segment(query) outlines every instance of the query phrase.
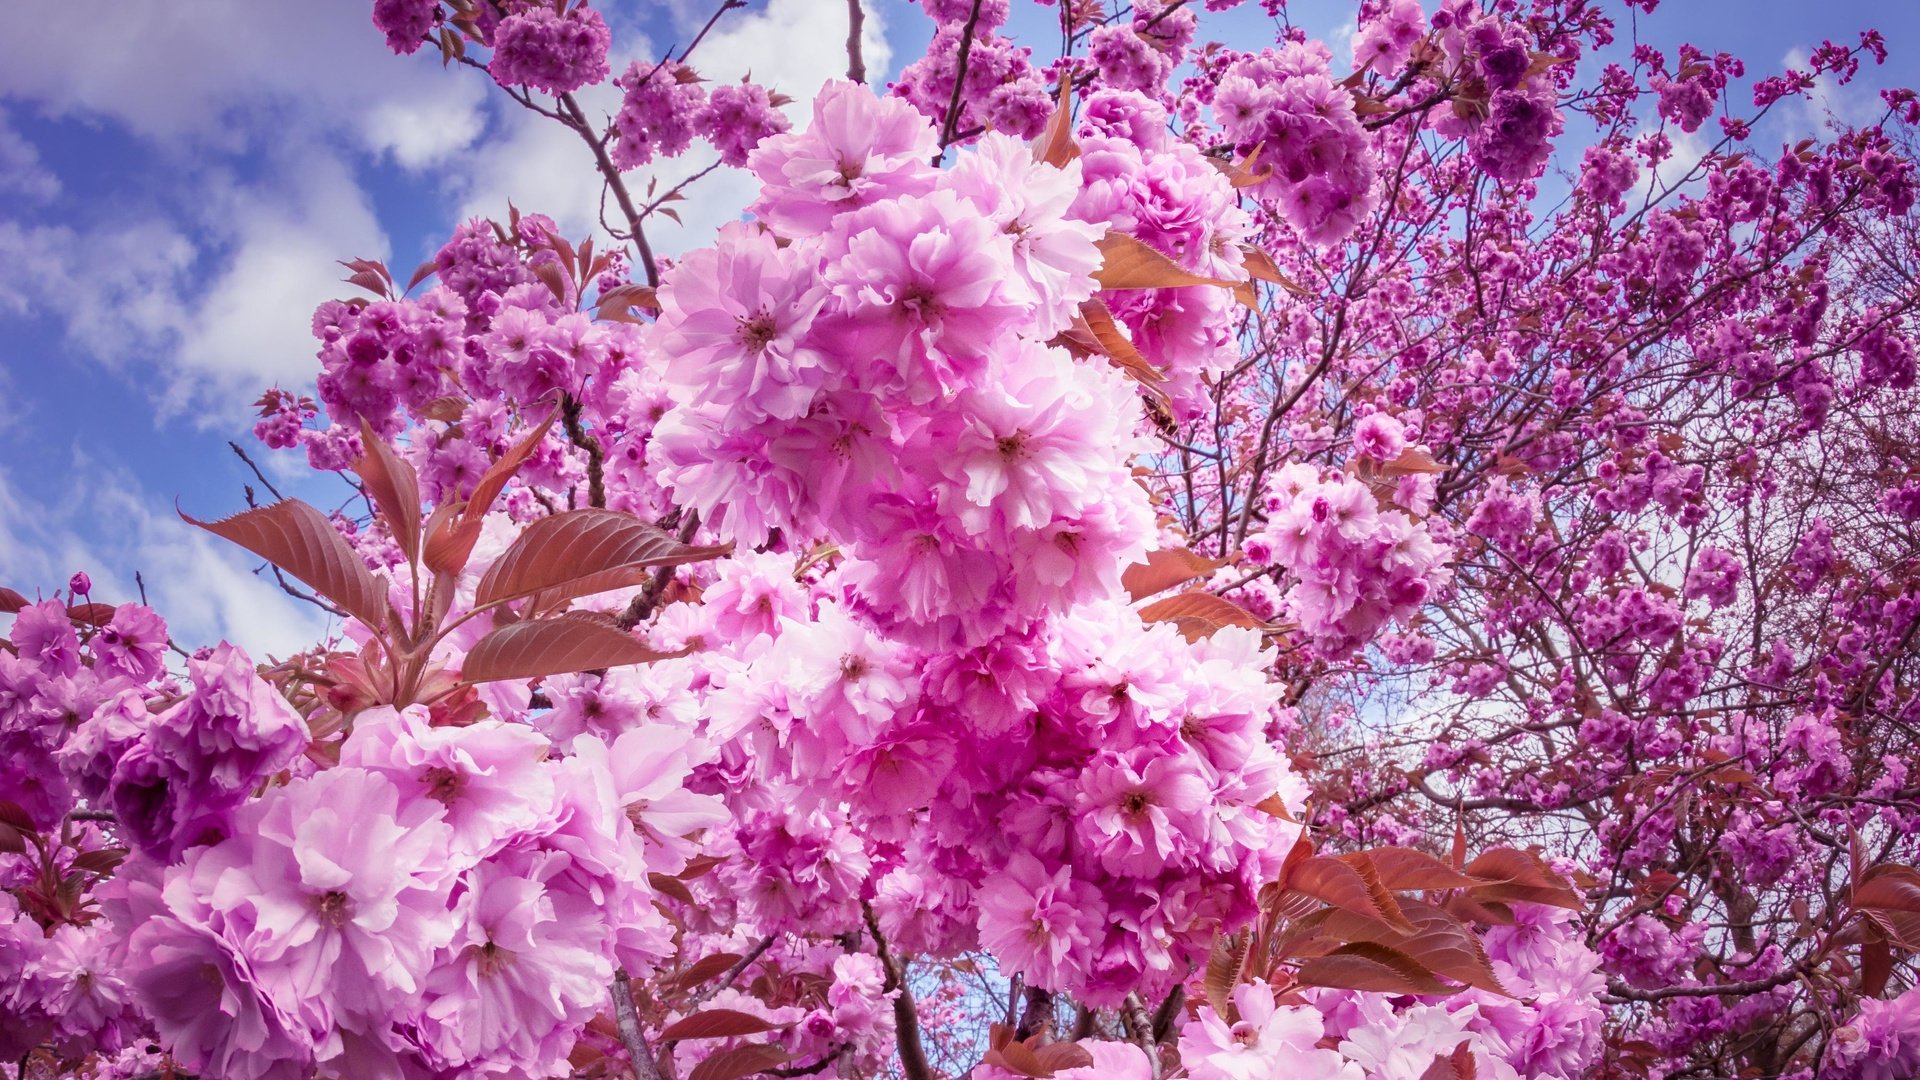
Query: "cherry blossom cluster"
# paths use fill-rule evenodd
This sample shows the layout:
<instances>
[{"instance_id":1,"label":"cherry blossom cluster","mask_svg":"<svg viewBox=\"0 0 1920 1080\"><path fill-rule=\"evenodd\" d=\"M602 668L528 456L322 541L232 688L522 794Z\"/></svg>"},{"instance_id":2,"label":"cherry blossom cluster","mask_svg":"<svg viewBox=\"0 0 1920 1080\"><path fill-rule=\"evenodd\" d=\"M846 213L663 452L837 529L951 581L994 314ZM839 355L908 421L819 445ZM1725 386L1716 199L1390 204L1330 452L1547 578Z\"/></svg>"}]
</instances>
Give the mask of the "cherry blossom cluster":
<instances>
[{"instance_id":1,"label":"cherry blossom cluster","mask_svg":"<svg viewBox=\"0 0 1920 1080\"><path fill-rule=\"evenodd\" d=\"M1052 79L1031 63L1032 49L1016 45L999 33L1011 13L1011 0L983 0L979 4L953 0L922 0L922 6L936 26L924 56L903 68L890 89L935 124L945 123L956 99L960 106L953 114L954 135L993 131L1024 139L1037 134L1053 110ZM967 53L963 79L959 60L963 44Z\"/></svg>"},{"instance_id":2,"label":"cherry blossom cluster","mask_svg":"<svg viewBox=\"0 0 1920 1080\"><path fill-rule=\"evenodd\" d=\"M0 590L12 626L0 648L0 1053L7 1075L313 1077L648 1075L935 1075L1008 1076L1258 1078L1568 1077L1593 1072L1899 1077L1920 1069L1912 945L1920 625L1912 150L1920 98L1890 90L1876 124L1780 140L1781 102L1852 83L1885 43L1823 44L1798 71L1750 81L1739 58L1688 45L1613 51L1618 13L1584 3L1361 2L1346 65L1284 20L1271 41L1207 42L1220 1L1052 5L1062 44L1017 42L1010 0L922 0L932 43L885 90L828 82L797 129L769 87L702 82L689 49L614 71L608 21L577 1L374 0L373 23L397 54L431 45L588 143L633 252L572 244L541 214L465 223L405 287L376 262L347 263L362 297L320 307L316 385L264 395L256 435L360 486L329 524L365 566L292 575L352 616L312 653L260 665L233 644L185 652L145 605L94 603L84 574L52 601ZM645 231L682 189L635 200L623 172L689 153L698 139L755 185L747 215L673 261L654 258ZM608 513L666 558L592 577L587 595L482 596L544 522ZM481 643L544 627L573 629L615 650L595 662L505 665ZM1464 936L1446 957L1406 936L1392 893ZM1251 939L1276 955L1219 987L1217 961ZM612 79L619 108L599 125L568 95ZM1468 838L1549 848L1471 868ZM1399 844L1403 889L1384 886L1366 849ZM354 605L327 590L364 569L378 584ZM1286 949L1353 919L1306 961Z\"/></svg>"},{"instance_id":3,"label":"cherry blossom cluster","mask_svg":"<svg viewBox=\"0 0 1920 1080\"><path fill-rule=\"evenodd\" d=\"M1124 464L1140 448L1134 392L1120 374L1051 345L1093 293L1102 229L1074 211L1082 190L1080 166L1038 163L1024 144L993 134L946 171L931 167L936 134L911 107L835 82L822 92L807 130L770 139L749 160L763 186L751 222L726 227L715 248L687 254L664 281L656 336L668 383L682 402L655 429L661 481L724 536L757 545L774 533L831 537L867 567L861 600L882 616L962 644L978 643L1029 618L1114 591L1119 570L1152 541L1151 512Z\"/></svg>"},{"instance_id":4,"label":"cherry blossom cluster","mask_svg":"<svg viewBox=\"0 0 1920 1080\"><path fill-rule=\"evenodd\" d=\"M1284 613L1325 653L1337 656L1373 640L1388 624L1410 620L1430 594L1447 583L1449 548L1435 539L1424 522L1415 517L1432 500L1431 480L1416 474L1400 478L1390 499L1380 499L1372 485L1350 474L1326 476L1311 466L1297 463L1279 470L1266 496L1267 524L1244 546L1249 559L1283 569L1293 582L1283 597ZM1390 460L1404 445L1398 422L1382 414L1368 419L1380 422L1360 434L1392 448L1362 447Z\"/></svg>"},{"instance_id":5,"label":"cherry blossom cluster","mask_svg":"<svg viewBox=\"0 0 1920 1080\"><path fill-rule=\"evenodd\" d=\"M765 139L789 129L789 119L777 108L785 99L749 81L719 85L707 92L691 68L669 59L655 63L634 62L615 82L625 94L612 126L616 136L612 149L613 161L622 168L633 168L684 153L696 138L706 139L719 151L722 162L733 167L745 166L748 154Z\"/></svg>"}]
</instances>

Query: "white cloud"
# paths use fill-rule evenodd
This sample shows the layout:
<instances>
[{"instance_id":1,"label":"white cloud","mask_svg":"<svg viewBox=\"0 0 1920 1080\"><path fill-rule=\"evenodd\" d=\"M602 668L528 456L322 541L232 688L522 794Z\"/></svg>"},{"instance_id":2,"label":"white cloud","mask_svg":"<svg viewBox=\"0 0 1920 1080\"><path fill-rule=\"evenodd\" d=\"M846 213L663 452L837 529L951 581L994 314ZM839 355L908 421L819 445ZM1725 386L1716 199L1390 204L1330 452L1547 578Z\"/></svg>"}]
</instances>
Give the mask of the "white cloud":
<instances>
[{"instance_id":1,"label":"white cloud","mask_svg":"<svg viewBox=\"0 0 1920 1080\"><path fill-rule=\"evenodd\" d=\"M129 477L95 470L84 461L75 469L74 500L58 506L33 505L0 469L0 582L33 598L64 586L74 570L86 570L94 581L94 597L106 603L139 599L138 571L150 602L168 622L171 636L187 649L225 639L245 647L253 657L284 656L321 642L335 626L321 610L284 594L270 576L256 577L246 552L193 528L156 506L151 497L138 493Z\"/></svg>"},{"instance_id":2,"label":"white cloud","mask_svg":"<svg viewBox=\"0 0 1920 1080\"><path fill-rule=\"evenodd\" d=\"M1713 147L1700 132L1684 132L1676 126L1668 126L1666 133L1671 142L1671 153L1651 171L1643 171L1638 196L1642 202L1658 197L1677 186L1684 188L1683 182ZM1690 183L1696 187L1703 179L1696 176Z\"/></svg>"},{"instance_id":3,"label":"white cloud","mask_svg":"<svg viewBox=\"0 0 1920 1080\"><path fill-rule=\"evenodd\" d=\"M236 406L271 382L309 383L314 373L307 323L317 302L347 293L337 259L384 256L390 247L354 171L362 156L387 157L410 171L439 165L471 145L485 130L487 84L472 72L445 71L433 57L395 57L387 51L364 2L260 3L255 0L172 0L165 4L126 4L113 0L69 0L38 6L26 30L0 36L0 98L10 108L93 125L109 152L127 153L112 142L138 140L149 150L141 185L100 204L56 203L59 219L0 221L0 316L51 318L62 324L69 342L153 393L163 420L191 411L203 426L232 425ZM61 190L34 150L0 118L0 196L23 193L47 202Z\"/></svg>"},{"instance_id":4,"label":"white cloud","mask_svg":"<svg viewBox=\"0 0 1920 1080\"><path fill-rule=\"evenodd\" d=\"M55 197L62 190L58 178L41 164L37 149L13 129L4 110L0 110L0 195L24 199L32 203L43 203Z\"/></svg>"},{"instance_id":5,"label":"white cloud","mask_svg":"<svg viewBox=\"0 0 1920 1080\"><path fill-rule=\"evenodd\" d=\"M1847 127L1857 127L1872 124L1878 113L1879 97L1870 93L1845 93L1832 74L1818 75L1804 97L1788 99L1784 104L1782 119L1788 127L1784 140L1790 142L1807 137L1823 138L1829 135L1836 124ZM1811 54L1805 47L1795 47L1787 52L1781 62L1784 68L1805 72L1812 69Z\"/></svg>"},{"instance_id":6,"label":"white cloud","mask_svg":"<svg viewBox=\"0 0 1920 1080\"><path fill-rule=\"evenodd\" d=\"M130 356L155 347L184 325L177 297L197 253L193 243L169 225L149 220L118 227L29 226L0 220L0 313L21 317L42 314L58 317L71 343L119 368L132 367ZM9 334L3 347L10 352L21 347L22 337Z\"/></svg>"},{"instance_id":7,"label":"white cloud","mask_svg":"<svg viewBox=\"0 0 1920 1080\"><path fill-rule=\"evenodd\" d=\"M389 55L364 3L336 0L312 3L263 3L258 0L169 0L165 3L125 3L120 0L66 0L36 5L28 26L0 36L0 70L6 73L3 95L34 102L51 117L106 117L124 124L135 134L157 140L181 140L233 148L291 139L309 141L338 125L352 131L356 119L388 102L412 102L417 119L443 123L462 109L473 115L480 107L480 88L442 72L438 63L410 62ZM379 127L361 133L369 150L389 149L397 140L389 128ZM479 131L470 117L452 123L455 130Z\"/></svg>"},{"instance_id":8,"label":"white cloud","mask_svg":"<svg viewBox=\"0 0 1920 1080\"><path fill-rule=\"evenodd\" d=\"M319 302L348 293L337 259L350 256L385 257L388 245L365 195L337 158L306 153L271 171L258 186L241 186L230 175L214 174L203 180L207 228L195 240L165 222L32 226L0 221L0 314L48 316L59 320L70 343L119 373L153 388L162 419L192 413L202 428L231 427L243 415L236 411L274 380L297 386L310 382L316 370L309 317Z\"/></svg>"},{"instance_id":9,"label":"white cloud","mask_svg":"<svg viewBox=\"0 0 1920 1080\"><path fill-rule=\"evenodd\" d=\"M296 386L310 382L316 369L309 317L318 303L350 293L337 260L353 257L386 258L389 246L364 192L336 158L317 156L288 165L282 186L240 189L232 194L231 231L222 240L221 273L203 290L180 298L190 313L173 344L178 372L170 375L163 404L172 411L252 399L270 380ZM231 423L231 413L208 416L205 420L216 427Z\"/></svg>"},{"instance_id":10,"label":"white cloud","mask_svg":"<svg viewBox=\"0 0 1920 1080\"><path fill-rule=\"evenodd\" d=\"M417 98L397 98L379 101L366 110L360 131L368 147L390 154L401 166L415 171L440 163L473 143L484 127L484 115L477 102L484 90L477 79L458 78L461 73L449 73L445 83L461 87L465 93Z\"/></svg>"}]
</instances>

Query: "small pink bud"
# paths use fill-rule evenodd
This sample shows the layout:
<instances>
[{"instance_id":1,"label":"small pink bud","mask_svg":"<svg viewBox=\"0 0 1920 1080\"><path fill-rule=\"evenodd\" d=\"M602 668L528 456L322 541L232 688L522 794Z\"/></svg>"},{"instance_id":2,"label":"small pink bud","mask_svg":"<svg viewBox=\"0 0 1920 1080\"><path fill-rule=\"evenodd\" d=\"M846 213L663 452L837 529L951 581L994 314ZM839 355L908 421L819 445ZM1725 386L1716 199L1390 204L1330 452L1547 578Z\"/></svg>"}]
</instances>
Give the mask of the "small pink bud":
<instances>
[{"instance_id":1,"label":"small pink bud","mask_svg":"<svg viewBox=\"0 0 1920 1080\"><path fill-rule=\"evenodd\" d=\"M69 590L76 595L90 595L91 589L90 577L83 571L74 574L69 580Z\"/></svg>"}]
</instances>

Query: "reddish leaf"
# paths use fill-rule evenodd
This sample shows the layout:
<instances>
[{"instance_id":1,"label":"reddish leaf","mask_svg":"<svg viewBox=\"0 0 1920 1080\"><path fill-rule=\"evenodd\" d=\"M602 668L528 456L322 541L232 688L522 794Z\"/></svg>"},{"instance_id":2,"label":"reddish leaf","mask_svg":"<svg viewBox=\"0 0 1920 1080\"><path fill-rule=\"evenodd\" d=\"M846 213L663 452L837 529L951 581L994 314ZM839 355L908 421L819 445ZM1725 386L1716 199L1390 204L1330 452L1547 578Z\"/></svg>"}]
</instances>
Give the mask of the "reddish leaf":
<instances>
[{"instance_id":1,"label":"reddish leaf","mask_svg":"<svg viewBox=\"0 0 1920 1080\"><path fill-rule=\"evenodd\" d=\"M1464 868L1467 874L1488 879L1495 883L1475 887L1470 893L1476 901L1531 902L1577 910L1583 906L1578 894L1536 854L1503 847L1490 849L1474 859Z\"/></svg>"},{"instance_id":2,"label":"reddish leaf","mask_svg":"<svg viewBox=\"0 0 1920 1080\"><path fill-rule=\"evenodd\" d=\"M1307 985L1395 994L1444 995L1454 993L1458 988L1442 982L1420 964L1395 949L1369 942L1361 942L1344 946L1327 955L1310 958L1301 965L1298 974L1299 981Z\"/></svg>"},{"instance_id":3,"label":"reddish leaf","mask_svg":"<svg viewBox=\"0 0 1920 1080\"><path fill-rule=\"evenodd\" d=\"M676 654L659 653L609 623L569 615L558 618L518 623L494 630L479 641L468 654L461 675L468 682L523 679L650 662Z\"/></svg>"},{"instance_id":4,"label":"reddish leaf","mask_svg":"<svg viewBox=\"0 0 1920 1080\"><path fill-rule=\"evenodd\" d=\"M1090 334L1102 352L1110 358L1115 365L1142 383L1153 386L1167 381L1167 375L1147 361L1117 325L1106 305L1098 300L1089 300L1081 305L1081 314Z\"/></svg>"},{"instance_id":5,"label":"reddish leaf","mask_svg":"<svg viewBox=\"0 0 1920 1080\"><path fill-rule=\"evenodd\" d=\"M1222 286L1231 288L1235 283L1227 280L1206 277L1184 270L1164 254L1129 235L1113 232L1097 243L1103 254L1103 266L1094 276L1103 289L1130 289L1198 286Z\"/></svg>"},{"instance_id":6,"label":"reddish leaf","mask_svg":"<svg viewBox=\"0 0 1920 1080\"><path fill-rule=\"evenodd\" d=\"M1226 564L1226 560L1206 558L1184 548L1168 548L1149 553L1145 562L1132 565L1123 572L1122 584L1136 601L1209 574Z\"/></svg>"},{"instance_id":7,"label":"reddish leaf","mask_svg":"<svg viewBox=\"0 0 1920 1080\"><path fill-rule=\"evenodd\" d=\"M1080 151L1072 136L1073 130L1071 99L1072 78L1063 75L1058 89L1056 107L1043 130L1031 146L1035 160L1061 168L1079 156Z\"/></svg>"},{"instance_id":8,"label":"reddish leaf","mask_svg":"<svg viewBox=\"0 0 1920 1080\"><path fill-rule=\"evenodd\" d=\"M1440 909L1414 901L1403 901L1403 910L1419 928L1417 933L1391 945L1427 969L1456 982L1504 996L1513 996L1496 976L1479 936Z\"/></svg>"},{"instance_id":9,"label":"reddish leaf","mask_svg":"<svg viewBox=\"0 0 1920 1080\"><path fill-rule=\"evenodd\" d=\"M1203 591L1191 591L1157 601L1140 609L1139 614L1144 622L1170 621L1191 641L1210 636L1222 627L1229 626L1263 629L1268 625L1249 611L1230 601Z\"/></svg>"},{"instance_id":10,"label":"reddish leaf","mask_svg":"<svg viewBox=\"0 0 1920 1080\"><path fill-rule=\"evenodd\" d=\"M1495 975L1480 939L1460 921L1439 908L1408 897L1400 901L1402 912L1415 929L1410 933L1394 929L1373 918L1335 908L1323 909L1296 921L1281 948L1283 955L1300 956L1326 955L1349 943L1366 942L1385 946L1403 954L1427 970L1454 981L1505 996L1512 996Z\"/></svg>"},{"instance_id":11,"label":"reddish leaf","mask_svg":"<svg viewBox=\"0 0 1920 1080\"><path fill-rule=\"evenodd\" d=\"M73 868L104 876L110 874L125 859L129 852L124 848L108 848L85 852L75 857L71 864Z\"/></svg>"},{"instance_id":12,"label":"reddish leaf","mask_svg":"<svg viewBox=\"0 0 1920 1080\"><path fill-rule=\"evenodd\" d=\"M676 875L682 880L691 881L704 876L726 860L710 855L697 855L688 860L686 867Z\"/></svg>"},{"instance_id":13,"label":"reddish leaf","mask_svg":"<svg viewBox=\"0 0 1920 1080\"><path fill-rule=\"evenodd\" d=\"M32 603L23 595L13 589L0 587L0 613L10 614L19 612Z\"/></svg>"},{"instance_id":14,"label":"reddish leaf","mask_svg":"<svg viewBox=\"0 0 1920 1080\"><path fill-rule=\"evenodd\" d=\"M696 901L688 886L681 880L661 873L653 872L648 874L649 883L656 892L664 893L686 904L693 905Z\"/></svg>"},{"instance_id":15,"label":"reddish leaf","mask_svg":"<svg viewBox=\"0 0 1920 1080\"><path fill-rule=\"evenodd\" d=\"M433 399L418 412L421 419L439 421L450 424L459 422L465 413L466 399L458 395L449 394Z\"/></svg>"},{"instance_id":16,"label":"reddish leaf","mask_svg":"<svg viewBox=\"0 0 1920 1080\"><path fill-rule=\"evenodd\" d=\"M436 260L429 259L418 266L409 281L405 290L409 292L423 282L437 273Z\"/></svg>"},{"instance_id":17,"label":"reddish leaf","mask_svg":"<svg viewBox=\"0 0 1920 1080\"><path fill-rule=\"evenodd\" d=\"M1884 864L1867 869L1853 889L1853 905L1886 938L1905 949L1920 949L1920 872L1904 865Z\"/></svg>"},{"instance_id":18,"label":"reddish leaf","mask_svg":"<svg viewBox=\"0 0 1920 1080\"><path fill-rule=\"evenodd\" d=\"M1392 477L1411 474L1434 474L1445 473L1447 466L1437 462L1428 451L1415 448L1406 448L1394 460L1381 466L1379 471L1381 476Z\"/></svg>"},{"instance_id":19,"label":"reddish leaf","mask_svg":"<svg viewBox=\"0 0 1920 1080\"><path fill-rule=\"evenodd\" d=\"M1010 1040L1002 1046L989 1051L983 1058L983 1063L998 1067L1014 1074L1032 1078L1043 1078L1051 1075L1031 1047L1024 1042Z\"/></svg>"},{"instance_id":20,"label":"reddish leaf","mask_svg":"<svg viewBox=\"0 0 1920 1080\"><path fill-rule=\"evenodd\" d=\"M38 831L31 817L24 808L13 802L0 799L0 824L8 825L23 833L31 834Z\"/></svg>"},{"instance_id":21,"label":"reddish leaf","mask_svg":"<svg viewBox=\"0 0 1920 1080\"><path fill-rule=\"evenodd\" d=\"M722 952L707 955L667 980L674 988L684 990L704 983L725 973L743 958L740 953Z\"/></svg>"},{"instance_id":22,"label":"reddish leaf","mask_svg":"<svg viewBox=\"0 0 1920 1080\"><path fill-rule=\"evenodd\" d=\"M417 476L412 465L397 456L362 417L361 427L363 454L356 462L354 468L367 487L381 513L389 532L412 564L417 564L420 551L420 498Z\"/></svg>"},{"instance_id":23,"label":"reddish leaf","mask_svg":"<svg viewBox=\"0 0 1920 1080\"><path fill-rule=\"evenodd\" d=\"M1243 306L1257 315L1261 314L1260 297L1257 286L1250 280L1233 283L1231 290L1236 300Z\"/></svg>"},{"instance_id":24,"label":"reddish leaf","mask_svg":"<svg viewBox=\"0 0 1920 1080\"><path fill-rule=\"evenodd\" d=\"M456 574L463 569L480 534L483 521L493 502L545 437L560 412L556 408L551 414L489 467L476 486L474 493L457 518L449 515L439 527L429 530L425 558L428 567L439 573Z\"/></svg>"},{"instance_id":25,"label":"reddish leaf","mask_svg":"<svg viewBox=\"0 0 1920 1080\"><path fill-rule=\"evenodd\" d=\"M392 278L390 273L382 262L369 259L356 259L349 261L343 261L339 263L353 272L345 281L359 286L382 298L390 298L392 294Z\"/></svg>"},{"instance_id":26,"label":"reddish leaf","mask_svg":"<svg viewBox=\"0 0 1920 1080\"><path fill-rule=\"evenodd\" d=\"M1886 936L1872 931L1862 943L1859 990L1862 997L1877 998L1886 990L1892 971L1892 953Z\"/></svg>"},{"instance_id":27,"label":"reddish leaf","mask_svg":"<svg viewBox=\"0 0 1920 1080\"><path fill-rule=\"evenodd\" d=\"M1237 1008L1232 999L1232 993L1239 983L1251 942L1251 937L1222 935L1215 939L1204 974L1203 988L1207 1004L1230 1022L1238 1022Z\"/></svg>"},{"instance_id":28,"label":"reddish leaf","mask_svg":"<svg viewBox=\"0 0 1920 1080\"><path fill-rule=\"evenodd\" d=\"M1334 907L1375 920L1404 933L1412 933L1415 929L1402 912L1395 898L1383 887L1369 865L1362 861L1352 863L1325 856L1315 856L1300 861L1282 883L1287 890L1312 897Z\"/></svg>"},{"instance_id":29,"label":"reddish leaf","mask_svg":"<svg viewBox=\"0 0 1920 1080\"><path fill-rule=\"evenodd\" d=\"M1299 821L1289 809L1285 801L1278 793L1268 797L1255 804L1255 808L1272 816L1293 823Z\"/></svg>"},{"instance_id":30,"label":"reddish leaf","mask_svg":"<svg viewBox=\"0 0 1920 1080\"><path fill-rule=\"evenodd\" d=\"M532 523L490 567L477 586L475 605L484 605L545 591L548 601L574 597L637 583L649 568L706 560L726 554L730 547L703 547L684 544L668 533L628 513L592 508L555 514Z\"/></svg>"},{"instance_id":31,"label":"reddish leaf","mask_svg":"<svg viewBox=\"0 0 1920 1080\"><path fill-rule=\"evenodd\" d=\"M1307 296L1307 290L1280 271L1271 257L1264 250L1252 245L1241 245L1244 256L1243 265L1252 278L1275 284L1295 296Z\"/></svg>"},{"instance_id":32,"label":"reddish leaf","mask_svg":"<svg viewBox=\"0 0 1920 1080\"><path fill-rule=\"evenodd\" d=\"M615 287L600 294L596 304L596 316L601 319L638 323L645 321L631 313L635 307L655 313L659 313L660 307L654 290L642 285L628 284Z\"/></svg>"},{"instance_id":33,"label":"reddish leaf","mask_svg":"<svg viewBox=\"0 0 1920 1080\"><path fill-rule=\"evenodd\" d=\"M68 609L68 618L74 622L93 627L103 627L109 624L114 616L115 608L111 605L94 602L71 605Z\"/></svg>"},{"instance_id":34,"label":"reddish leaf","mask_svg":"<svg viewBox=\"0 0 1920 1080\"><path fill-rule=\"evenodd\" d=\"M1047 1076L1067 1069L1090 1068L1095 1064L1092 1054L1076 1042L1054 1042L1038 1048L1033 1055Z\"/></svg>"},{"instance_id":35,"label":"reddish leaf","mask_svg":"<svg viewBox=\"0 0 1920 1080\"><path fill-rule=\"evenodd\" d=\"M1442 1056L1436 1055L1434 1061L1422 1074L1420 1080L1475 1080L1476 1072L1476 1065L1470 1049L1470 1043L1461 1042L1450 1055Z\"/></svg>"},{"instance_id":36,"label":"reddish leaf","mask_svg":"<svg viewBox=\"0 0 1920 1080\"><path fill-rule=\"evenodd\" d=\"M693 1013L671 1024L660 1033L661 1040L667 1041L744 1036L774 1030L779 1026L752 1014L724 1008L715 1008Z\"/></svg>"},{"instance_id":37,"label":"reddish leaf","mask_svg":"<svg viewBox=\"0 0 1920 1080\"><path fill-rule=\"evenodd\" d=\"M1366 850L1364 854L1378 874L1382 885L1393 891L1413 891L1464 888L1488 883L1488 879L1473 876L1454 869L1434 856L1414 849L1390 846Z\"/></svg>"},{"instance_id":38,"label":"reddish leaf","mask_svg":"<svg viewBox=\"0 0 1920 1080\"><path fill-rule=\"evenodd\" d=\"M290 499L210 523L198 521L181 512L182 519L259 555L302 582L371 628L382 628L387 607L386 590L325 516L304 501Z\"/></svg>"},{"instance_id":39,"label":"reddish leaf","mask_svg":"<svg viewBox=\"0 0 1920 1080\"><path fill-rule=\"evenodd\" d=\"M767 1044L751 1044L745 1046L719 1051L696 1066L687 1074L687 1080L735 1080L774 1068L790 1060L791 1056L785 1051Z\"/></svg>"},{"instance_id":40,"label":"reddish leaf","mask_svg":"<svg viewBox=\"0 0 1920 1080\"><path fill-rule=\"evenodd\" d=\"M1872 908L1889 911L1920 913L1920 872L1911 867L1895 864L1882 864L1868 869L1853 889L1853 905L1857 908Z\"/></svg>"}]
</instances>

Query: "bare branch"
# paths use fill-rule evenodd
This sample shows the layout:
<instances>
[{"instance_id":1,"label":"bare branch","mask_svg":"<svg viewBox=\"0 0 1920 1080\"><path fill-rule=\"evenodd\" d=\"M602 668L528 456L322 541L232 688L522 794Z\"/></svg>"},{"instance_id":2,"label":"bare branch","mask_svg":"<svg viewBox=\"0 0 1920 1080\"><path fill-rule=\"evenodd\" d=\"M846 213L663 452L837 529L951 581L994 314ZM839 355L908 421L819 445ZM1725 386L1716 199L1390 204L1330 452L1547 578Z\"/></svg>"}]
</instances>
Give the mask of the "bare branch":
<instances>
[{"instance_id":1,"label":"bare branch","mask_svg":"<svg viewBox=\"0 0 1920 1080\"><path fill-rule=\"evenodd\" d=\"M864 26L864 12L861 0L848 0L849 14L849 32L847 42L848 64L847 72L849 80L862 84L866 82L867 72L862 49L862 38Z\"/></svg>"},{"instance_id":2,"label":"bare branch","mask_svg":"<svg viewBox=\"0 0 1920 1080\"><path fill-rule=\"evenodd\" d=\"M235 454L246 464L256 477L276 499L282 501L286 498L264 474L258 466L238 443L230 440L228 444Z\"/></svg>"}]
</instances>

